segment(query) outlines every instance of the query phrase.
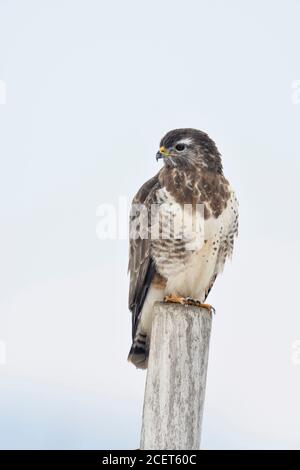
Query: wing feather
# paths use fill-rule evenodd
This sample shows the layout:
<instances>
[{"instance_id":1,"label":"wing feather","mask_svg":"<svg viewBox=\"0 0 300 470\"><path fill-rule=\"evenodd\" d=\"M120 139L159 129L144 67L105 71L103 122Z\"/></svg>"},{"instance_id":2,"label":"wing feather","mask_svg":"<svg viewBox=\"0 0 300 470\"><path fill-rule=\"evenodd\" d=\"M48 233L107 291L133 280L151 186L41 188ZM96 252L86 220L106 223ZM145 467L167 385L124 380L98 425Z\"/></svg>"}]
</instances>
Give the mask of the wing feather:
<instances>
[{"instance_id":1,"label":"wing feather","mask_svg":"<svg viewBox=\"0 0 300 470\"><path fill-rule=\"evenodd\" d=\"M156 200L155 196L156 190L160 188L159 178L157 174L142 186L132 201L132 208L130 216L130 236L129 259L128 271L130 275L129 294L129 308L132 313L132 337L134 339L141 311L149 288L153 277L155 273L155 265L150 252L150 238L149 233L150 223L148 215L150 214L151 206ZM132 237L132 228L136 229L137 224L143 222L143 227L147 230L148 234L147 238L140 236L146 232L142 232L136 237ZM145 210L142 216L140 211L136 209L142 204Z\"/></svg>"}]
</instances>

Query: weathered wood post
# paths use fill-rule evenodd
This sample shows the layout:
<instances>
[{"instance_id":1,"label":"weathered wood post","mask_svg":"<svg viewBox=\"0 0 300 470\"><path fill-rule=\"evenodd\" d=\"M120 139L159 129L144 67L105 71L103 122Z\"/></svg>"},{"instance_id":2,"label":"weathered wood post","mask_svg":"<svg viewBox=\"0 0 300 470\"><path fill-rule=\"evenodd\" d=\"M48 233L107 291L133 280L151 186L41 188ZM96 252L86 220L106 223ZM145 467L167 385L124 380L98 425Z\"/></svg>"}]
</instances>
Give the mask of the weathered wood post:
<instances>
[{"instance_id":1,"label":"weathered wood post","mask_svg":"<svg viewBox=\"0 0 300 470\"><path fill-rule=\"evenodd\" d=\"M212 316L209 311L192 306L157 302L155 305L144 401L142 430L140 448L148 450L195 450L200 448L201 427L204 402L210 337L212 320Z\"/></svg>"}]
</instances>

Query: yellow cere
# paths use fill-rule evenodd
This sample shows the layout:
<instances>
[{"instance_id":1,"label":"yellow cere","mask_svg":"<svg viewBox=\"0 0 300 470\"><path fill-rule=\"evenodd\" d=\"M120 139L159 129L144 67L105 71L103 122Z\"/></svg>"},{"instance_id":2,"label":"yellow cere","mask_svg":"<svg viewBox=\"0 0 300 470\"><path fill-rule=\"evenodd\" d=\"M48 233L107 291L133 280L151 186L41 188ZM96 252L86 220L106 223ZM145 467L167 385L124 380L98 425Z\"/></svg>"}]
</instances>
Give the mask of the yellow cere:
<instances>
[{"instance_id":1,"label":"yellow cere","mask_svg":"<svg viewBox=\"0 0 300 470\"><path fill-rule=\"evenodd\" d=\"M162 148L161 146L159 151L161 151L159 152L165 155L169 155L169 153L163 145Z\"/></svg>"}]
</instances>

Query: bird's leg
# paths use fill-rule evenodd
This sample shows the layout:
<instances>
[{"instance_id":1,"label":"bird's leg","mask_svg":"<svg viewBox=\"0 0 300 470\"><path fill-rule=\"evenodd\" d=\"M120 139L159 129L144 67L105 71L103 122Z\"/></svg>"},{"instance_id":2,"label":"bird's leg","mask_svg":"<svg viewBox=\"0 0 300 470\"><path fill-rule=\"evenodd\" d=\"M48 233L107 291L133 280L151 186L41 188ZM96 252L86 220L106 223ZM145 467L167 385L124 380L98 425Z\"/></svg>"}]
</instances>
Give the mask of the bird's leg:
<instances>
[{"instance_id":1,"label":"bird's leg","mask_svg":"<svg viewBox=\"0 0 300 470\"><path fill-rule=\"evenodd\" d=\"M186 299L184 297L176 295L177 294L171 294L164 297L164 302L178 303L184 305Z\"/></svg>"}]
</instances>

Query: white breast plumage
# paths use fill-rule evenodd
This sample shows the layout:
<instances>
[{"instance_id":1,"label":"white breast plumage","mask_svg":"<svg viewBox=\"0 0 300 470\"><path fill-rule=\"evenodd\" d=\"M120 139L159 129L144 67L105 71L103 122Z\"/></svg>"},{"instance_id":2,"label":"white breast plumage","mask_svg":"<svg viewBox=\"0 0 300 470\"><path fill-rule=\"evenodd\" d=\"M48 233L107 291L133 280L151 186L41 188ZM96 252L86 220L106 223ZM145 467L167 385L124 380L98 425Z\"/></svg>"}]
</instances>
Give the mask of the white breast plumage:
<instances>
[{"instance_id":1,"label":"white breast plumage","mask_svg":"<svg viewBox=\"0 0 300 470\"><path fill-rule=\"evenodd\" d=\"M224 211L216 218L212 216L204 221L204 230L194 230L186 208L183 215L183 207L175 201L173 197L163 188L158 193L158 215L155 232L161 236L151 242L152 255L159 273L167 280L166 292L190 297L203 301L209 288L212 278L222 271L226 258L231 255L234 235L237 230L237 202L233 192ZM174 234L174 226L178 227L178 232ZM165 230L165 237L162 237L162 230ZM158 227L159 221L162 227Z\"/></svg>"}]
</instances>

